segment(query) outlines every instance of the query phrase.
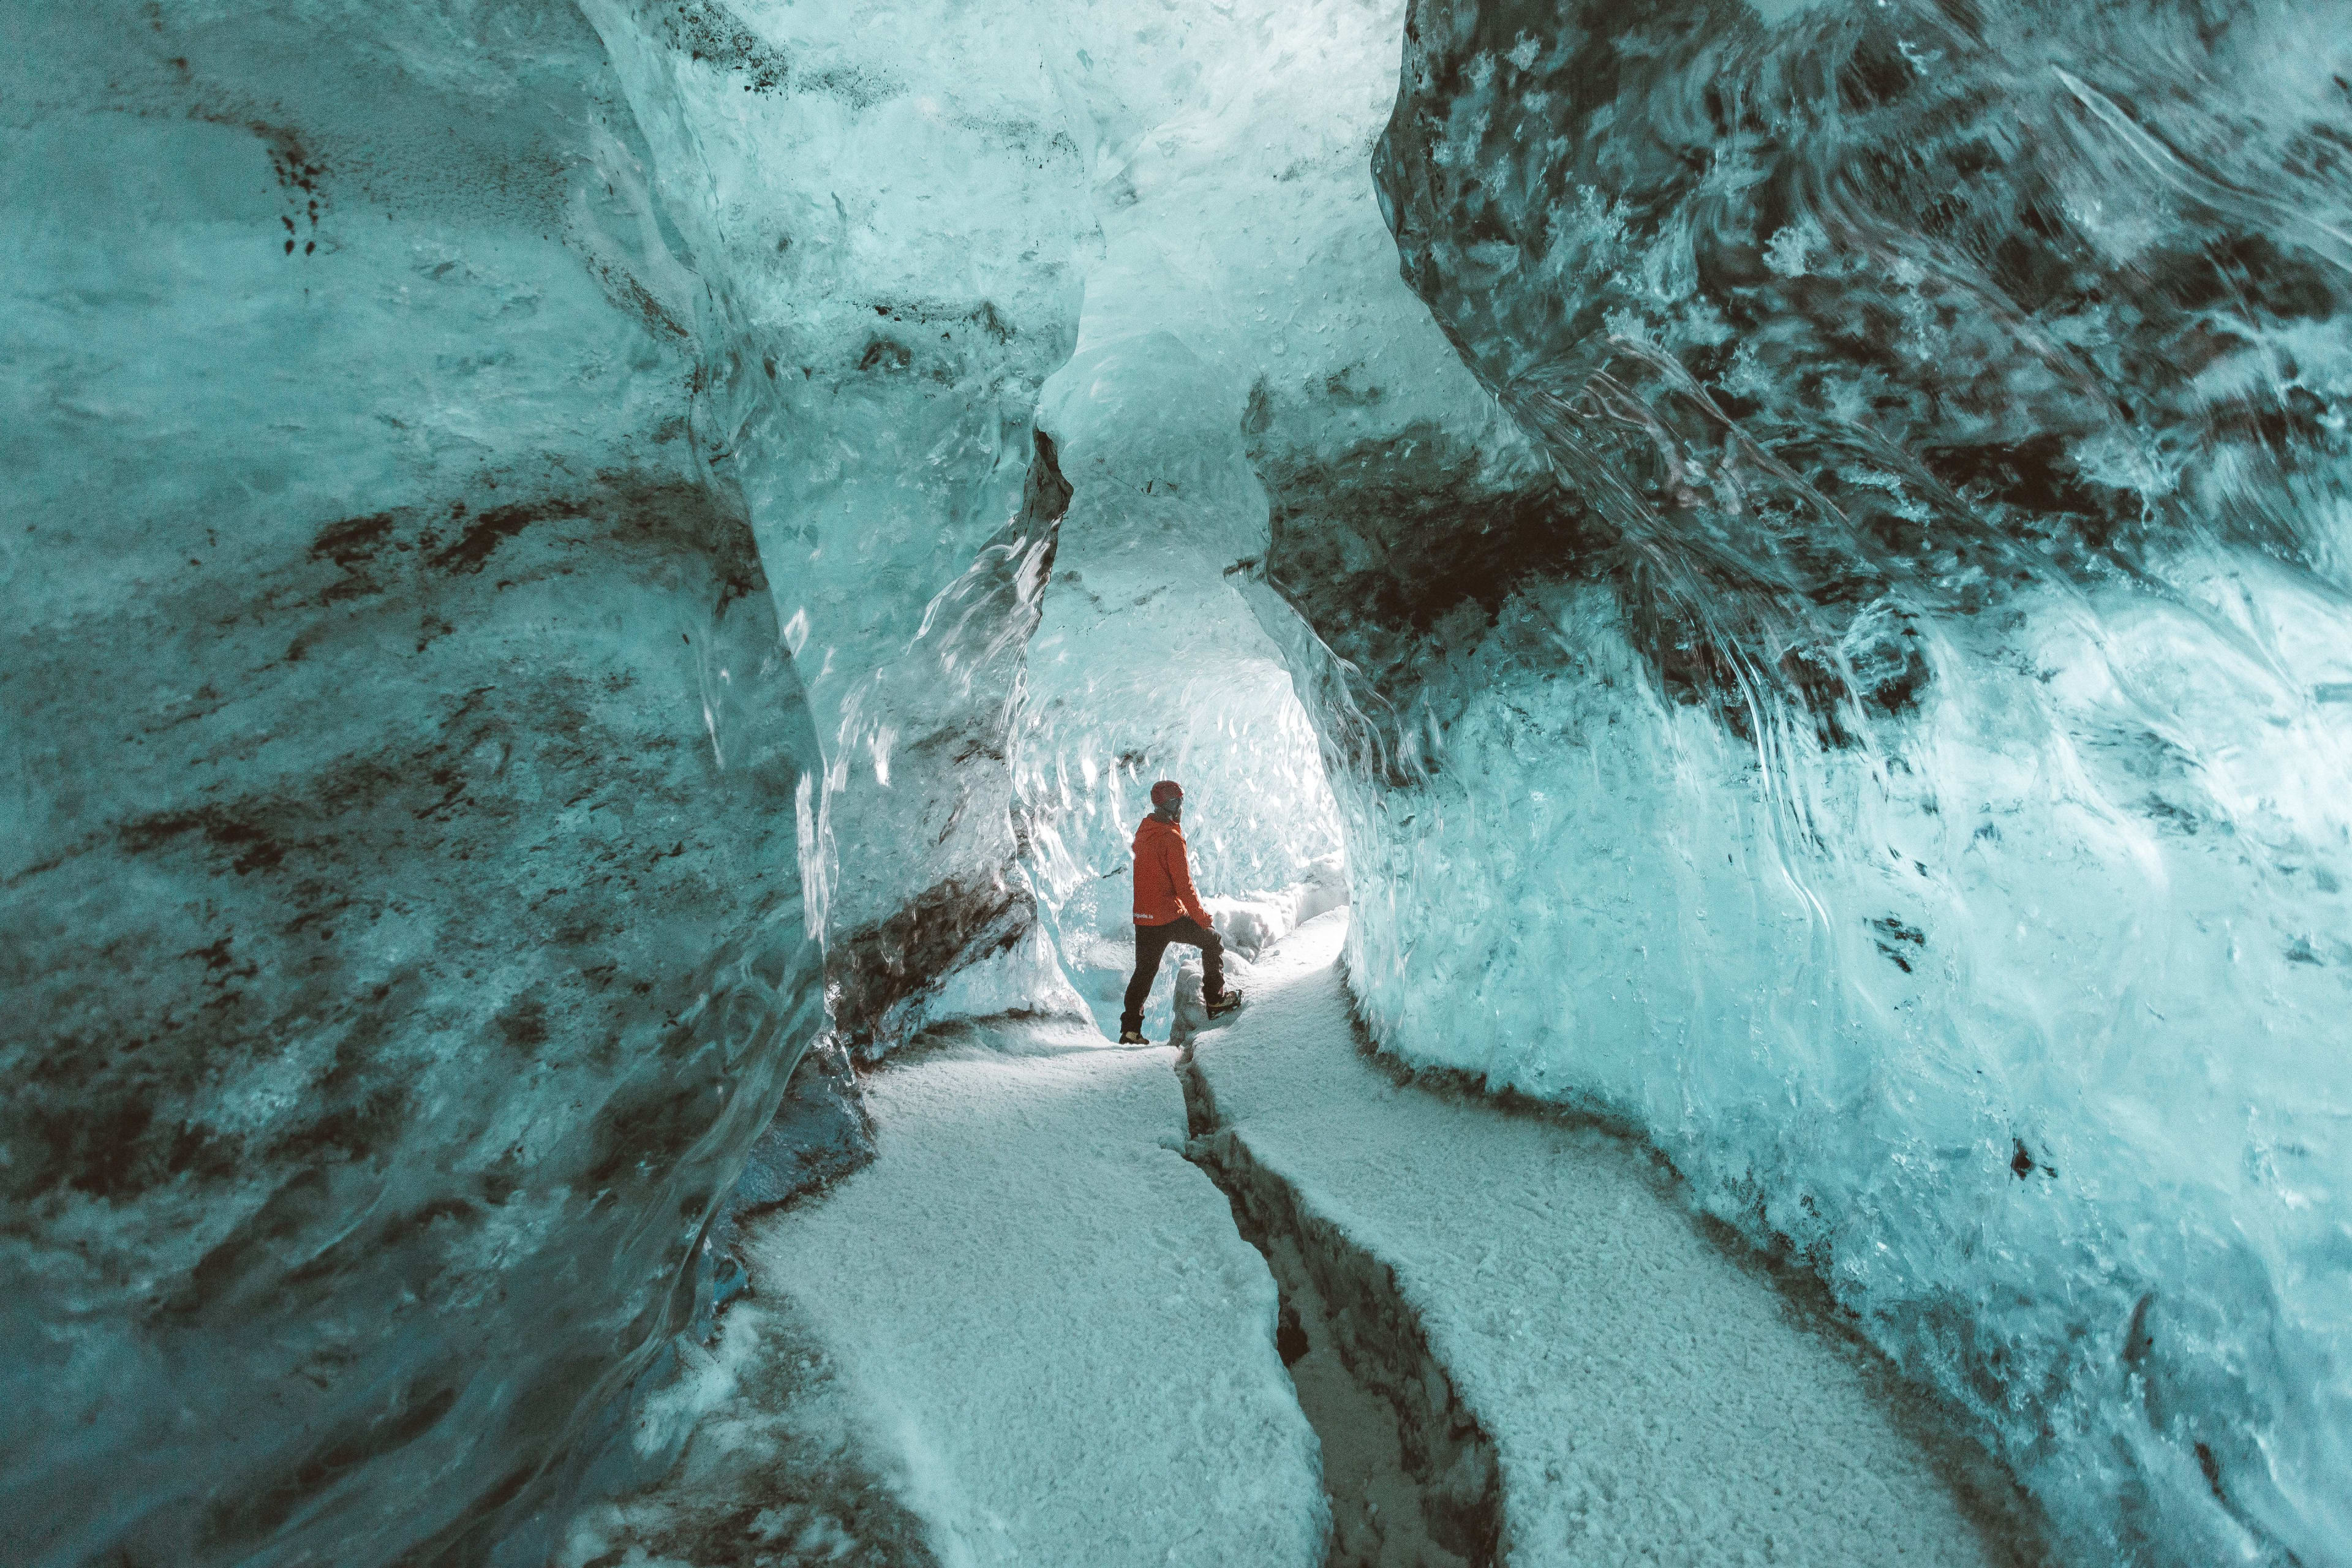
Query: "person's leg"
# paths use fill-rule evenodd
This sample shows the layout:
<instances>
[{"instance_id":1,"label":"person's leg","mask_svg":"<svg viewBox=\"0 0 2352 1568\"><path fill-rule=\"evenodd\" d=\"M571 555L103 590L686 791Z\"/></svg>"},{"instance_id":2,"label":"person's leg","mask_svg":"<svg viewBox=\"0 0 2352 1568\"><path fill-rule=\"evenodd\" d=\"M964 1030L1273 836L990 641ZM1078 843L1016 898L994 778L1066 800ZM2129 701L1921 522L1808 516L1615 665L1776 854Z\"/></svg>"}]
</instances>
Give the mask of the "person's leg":
<instances>
[{"instance_id":1,"label":"person's leg","mask_svg":"<svg viewBox=\"0 0 2352 1568\"><path fill-rule=\"evenodd\" d=\"M1202 953L1204 1002L1214 1002L1223 995L1222 938L1213 929L1203 927L1187 918L1181 918L1165 929L1169 933L1167 940L1197 947Z\"/></svg>"},{"instance_id":2,"label":"person's leg","mask_svg":"<svg viewBox=\"0 0 2352 1568\"><path fill-rule=\"evenodd\" d=\"M1135 927L1137 946L1136 968L1125 993L1121 1024L1121 1034L1140 1032L1142 1011L1162 956L1171 938L1171 926L1139 924Z\"/></svg>"},{"instance_id":3,"label":"person's leg","mask_svg":"<svg viewBox=\"0 0 2352 1568\"><path fill-rule=\"evenodd\" d=\"M1224 992L1222 964L1223 942L1220 934L1212 929L1204 931L1205 940L1201 943L1203 967L1203 1002L1214 1003Z\"/></svg>"}]
</instances>

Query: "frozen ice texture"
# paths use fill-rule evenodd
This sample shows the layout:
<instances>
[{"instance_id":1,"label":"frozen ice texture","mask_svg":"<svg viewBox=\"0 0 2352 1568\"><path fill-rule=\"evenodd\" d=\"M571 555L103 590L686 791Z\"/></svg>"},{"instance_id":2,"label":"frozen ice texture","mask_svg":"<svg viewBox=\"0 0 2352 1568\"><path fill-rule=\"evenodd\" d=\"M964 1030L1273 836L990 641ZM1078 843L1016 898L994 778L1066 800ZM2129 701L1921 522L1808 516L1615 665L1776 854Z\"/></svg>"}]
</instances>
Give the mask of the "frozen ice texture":
<instances>
[{"instance_id":1,"label":"frozen ice texture","mask_svg":"<svg viewBox=\"0 0 2352 1568\"><path fill-rule=\"evenodd\" d=\"M1034 921L1035 899L1019 868L1008 757L1024 644L1034 624L1070 489L1033 418L1041 384L1068 356L1079 310L1081 255L1093 232L1081 171L1041 41L1048 19L1034 11L905 0L855 6L587 2L651 148L655 184L702 275L693 421L698 454L715 479L741 494L811 704L826 764L814 822L814 910L826 931L834 1026L865 1052L896 1045L940 976L1016 943Z\"/></svg>"},{"instance_id":2,"label":"frozen ice texture","mask_svg":"<svg viewBox=\"0 0 2352 1568\"><path fill-rule=\"evenodd\" d=\"M1108 1007L1126 963L1125 842L1153 776L1183 778L1200 878L1245 949L1327 902L1345 847L1356 997L1390 1049L1605 1112L1655 1139L1716 1213L1816 1267L1881 1345L1968 1409L2091 1560L2345 1563L2352 1522L2346 1214L2351 637L2347 611L2346 7L1886 5L1046 4L287 0L258 9L104 0L70 11L12 5L5 70L5 773L11 1230L0 1242L16 1393L55 1418L0 1439L13 1558L288 1561L520 1543L603 1403L694 1309L696 1244L821 1022L829 1076L954 1017ZM855 1108L811 1087L737 1199L754 1207L862 1155ZM741 1013L693 1008L722 972Z\"/></svg>"},{"instance_id":3,"label":"frozen ice texture","mask_svg":"<svg viewBox=\"0 0 2352 1568\"><path fill-rule=\"evenodd\" d=\"M694 1245L821 1017L820 953L803 912L794 798L819 765L814 731L740 507L694 472L682 435L694 286L647 204L629 117L595 34L560 9L288 5L260 10L9 5L0 189L0 449L6 495L0 950L7 1004L0 1307L10 1426L0 1440L0 1559L29 1564L463 1561L518 1542L593 1454L626 1386L695 1312Z\"/></svg>"},{"instance_id":4,"label":"frozen ice texture","mask_svg":"<svg viewBox=\"0 0 2352 1568\"><path fill-rule=\"evenodd\" d=\"M2346 582L2351 117L2342 7L2011 6L1622 7L1423 1L1412 9L1397 109L1374 163L1406 274L1478 377L1540 445L1549 472L1482 496L1466 467L1454 517L1396 506L1394 473L1268 472L1284 526L1268 574L1352 674L1366 722L1325 701L1356 888L1350 973L1377 1033L1398 1050L1620 1118L1658 1141L1724 1218L1810 1263L1898 1362L1969 1409L2087 1562L2352 1562L2352 1295L2344 1241L2352 1087L2344 883L2352 878L2352 610Z\"/></svg>"}]
</instances>

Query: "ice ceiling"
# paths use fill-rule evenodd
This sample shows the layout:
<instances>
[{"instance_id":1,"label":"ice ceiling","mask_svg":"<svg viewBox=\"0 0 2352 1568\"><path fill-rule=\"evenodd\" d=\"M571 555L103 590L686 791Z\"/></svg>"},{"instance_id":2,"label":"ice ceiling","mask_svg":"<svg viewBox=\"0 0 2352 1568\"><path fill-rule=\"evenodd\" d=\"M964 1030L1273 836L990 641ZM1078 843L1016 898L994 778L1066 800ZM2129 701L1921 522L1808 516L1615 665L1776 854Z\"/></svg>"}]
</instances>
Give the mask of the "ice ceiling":
<instances>
[{"instance_id":1,"label":"ice ceiling","mask_svg":"<svg viewBox=\"0 0 2352 1568\"><path fill-rule=\"evenodd\" d=\"M1151 777L1186 779L1203 887L1303 900L1345 850L1351 988L1386 1049L1601 1113L1664 1149L1704 1208L1803 1267L2024 1479L2081 1562L2352 1564L2352 9L2342 4L1783 3L643 3L10 4L3 71L7 540L5 1230L0 1276L14 1422L0 1440L0 1540L24 1563L530 1562L562 1501L650 1459L611 1435L709 1290L703 1231L809 1045L872 1056L960 1013L1116 1005L1125 837Z\"/></svg>"}]
</instances>

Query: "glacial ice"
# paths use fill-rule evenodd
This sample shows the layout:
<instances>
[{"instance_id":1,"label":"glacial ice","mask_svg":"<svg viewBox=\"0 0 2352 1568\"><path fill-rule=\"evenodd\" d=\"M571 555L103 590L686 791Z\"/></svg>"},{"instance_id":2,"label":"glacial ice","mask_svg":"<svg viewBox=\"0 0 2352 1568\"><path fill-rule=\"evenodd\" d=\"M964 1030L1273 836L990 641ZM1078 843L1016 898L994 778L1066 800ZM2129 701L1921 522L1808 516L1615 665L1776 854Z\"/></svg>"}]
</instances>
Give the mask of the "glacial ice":
<instances>
[{"instance_id":1,"label":"glacial ice","mask_svg":"<svg viewBox=\"0 0 2352 1568\"><path fill-rule=\"evenodd\" d=\"M373 1563L527 1552L536 1518L596 1463L629 1386L695 1314L695 1244L819 1018L819 951L803 920L793 802L819 756L750 530L685 458L684 279L634 180L631 121L593 31L565 13L294 7L232 17L209 7L8 7L1 375L7 512L5 968L8 1007L0 1303L12 1423L0 1442L0 1557L13 1563Z\"/></svg>"},{"instance_id":2,"label":"glacial ice","mask_svg":"<svg viewBox=\"0 0 2352 1568\"><path fill-rule=\"evenodd\" d=\"M706 1228L812 1043L829 1077L962 1016L1109 1013L1127 959L1123 847L1151 778L1184 779L1198 870L1244 947L1347 898L1351 992L1385 1050L1594 1112L1653 1140L1711 1213L1822 1278L1871 1340L1972 1420L2084 1561L2352 1563L2352 1235L2347 1229L2352 631L2347 548L2352 12L2344 4L1908 0L1615 7L1524 0L999 0L153 3L18 4L0 70L8 603L5 1189L8 1391L47 1418L0 1437L0 1542L26 1563L529 1559L626 1456L604 1440L708 1294ZM831 1169L787 1123L754 1170Z\"/></svg>"},{"instance_id":3,"label":"glacial ice","mask_svg":"<svg viewBox=\"0 0 2352 1568\"><path fill-rule=\"evenodd\" d=\"M1521 578L1457 603L1441 658L1376 667L1383 697L1434 720L1404 787L1354 798L1358 991L1382 1037L1408 1051L1624 1118L1661 1142L1722 1216L1811 1263L1900 1363L1971 1409L2085 1559L2344 1562L2352 1531L2345 1236L2347 736L2339 704L2352 654L2347 571L2347 90L2340 8L2245 6L2220 24L2188 7L1817 7L1773 25L1727 8L1423 4L1412 10L1398 105L1374 163L1408 276L1482 380L1543 446L1560 486ZM1308 593L1301 602L1339 651L1380 659L1383 635Z\"/></svg>"}]
</instances>

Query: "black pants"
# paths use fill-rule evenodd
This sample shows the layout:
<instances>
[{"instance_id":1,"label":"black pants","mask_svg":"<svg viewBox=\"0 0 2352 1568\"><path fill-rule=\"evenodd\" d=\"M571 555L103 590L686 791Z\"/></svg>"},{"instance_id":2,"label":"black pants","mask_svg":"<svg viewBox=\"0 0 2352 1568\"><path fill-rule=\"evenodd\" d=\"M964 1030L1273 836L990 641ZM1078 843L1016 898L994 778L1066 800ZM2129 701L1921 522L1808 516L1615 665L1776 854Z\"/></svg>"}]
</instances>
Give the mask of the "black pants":
<instances>
[{"instance_id":1,"label":"black pants","mask_svg":"<svg viewBox=\"0 0 2352 1568\"><path fill-rule=\"evenodd\" d=\"M1203 999L1213 1000L1223 996L1222 939L1216 932L1184 916L1166 924L1139 924L1135 927L1137 945L1137 967L1126 990L1121 1024L1122 1033L1140 1032L1143 1007L1167 947L1172 942L1196 947L1203 953Z\"/></svg>"}]
</instances>

